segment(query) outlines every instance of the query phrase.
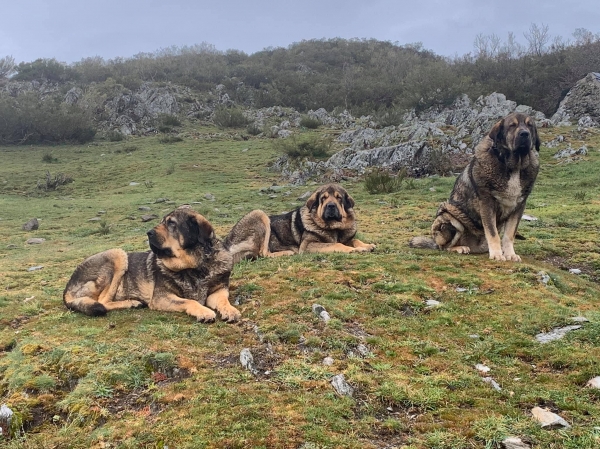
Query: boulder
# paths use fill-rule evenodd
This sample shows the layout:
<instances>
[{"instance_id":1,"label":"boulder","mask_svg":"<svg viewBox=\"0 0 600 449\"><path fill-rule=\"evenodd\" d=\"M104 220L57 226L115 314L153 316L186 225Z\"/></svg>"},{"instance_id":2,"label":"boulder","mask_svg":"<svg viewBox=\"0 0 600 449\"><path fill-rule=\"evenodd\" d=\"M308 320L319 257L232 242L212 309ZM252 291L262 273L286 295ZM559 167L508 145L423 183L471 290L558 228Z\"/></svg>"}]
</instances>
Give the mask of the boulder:
<instances>
[{"instance_id":1,"label":"boulder","mask_svg":"<svg viewBox=\"0 0 600 449\"><path fill-rule=\"evenodd\" d=\"M550 120L553 125L558 126L570 125L574 122L580 122L579 125L586 127L598 127L600 123L600 73L595 72L591 72L573 86L561 102L556 112Z\"/></svg>"}]
</instances>

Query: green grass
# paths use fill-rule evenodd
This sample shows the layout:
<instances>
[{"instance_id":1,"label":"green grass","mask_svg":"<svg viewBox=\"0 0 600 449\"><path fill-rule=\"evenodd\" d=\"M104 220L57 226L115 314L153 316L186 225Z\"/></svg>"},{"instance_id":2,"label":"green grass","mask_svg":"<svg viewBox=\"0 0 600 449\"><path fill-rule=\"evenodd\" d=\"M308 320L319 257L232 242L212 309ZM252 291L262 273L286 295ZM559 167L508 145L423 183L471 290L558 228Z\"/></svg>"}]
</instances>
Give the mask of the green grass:
<instances>
[{"instance_id":1,"label":"green grass","mask_svg":"<svg viewBox=\"0 0 600 449\"><path fill-rule=\"evenodd\" d=\"M52 146L52 170L71 176L75 181L44 193L35 184L46 174L48 147L2 147L0 175L0 400L16 412L16 438L0 440L2 447L231 448L377 448L381 447L444 448L496 447L506 435L526 436L538 448L594 448L599 446L600 393L583 387L589 379L600 374L600 313L597 306L600 274L600 158L598 133L584 141L591 150L584 162L561 164L552 158L553 151L542 147L542 169L526 212L539 220L521 223L516 249L524 258L521 264L491 262L487 257L412 250L406 244L410 236L427 234L438 203L448 197L455 178L445 177L410 180L410 187L391 194L368 194L360 181L344 183L356 201L361 240L379 245L371 254L320 254L242 262L233 270L230 297L238 299L244 320L238 324L199 324L182 314L168 314L145 309L113 312L106 317L93 319L66 311L61 293L75 266L88 255L112 247L145 251L147 230L157 222L142 223L140 216L151 213L161 216L183 203L191 204L211 221L222 237L241 216L257 207L274 214L295 208L308 186L286 187L292 194L270 198L259 190L281 180L266 168L278 155L267 138L242 139L234 132L188 127L180 131L184 140L166 145L156 137L97 142L89 146ZM566 431L540 430L528 413L536 405L550 407L574 426ZM542 346L535 341L535 334L568 324L578 314L591 321L559 341ZM328 379L341 372L355 389L354 398L337 397ZM255 376L240 366L239 355L242 348L251 348L259 373ZM473 367L484 362L503 391L494 391ZM558 133L568 136L574 146L585 143L572 137L570 129L542 129L544 142ZM315 302L324 306L333 319L324 324L310 309ZM41 220L38 231L24 232L20 226L33 216ZM47 239L41 246L24 244L31 236ZM537 280L542 269L552 278L546 287ZM439 307L426 308L426 299L441 301ZM321 364L326 355L335 359L331 367ZM578 277L567 272L573 266L583 270ZM369 350L364 357L357 349L360 344ZM43 265L43 269L29 272L26 268Z\"/></svg>"}]
</instances>

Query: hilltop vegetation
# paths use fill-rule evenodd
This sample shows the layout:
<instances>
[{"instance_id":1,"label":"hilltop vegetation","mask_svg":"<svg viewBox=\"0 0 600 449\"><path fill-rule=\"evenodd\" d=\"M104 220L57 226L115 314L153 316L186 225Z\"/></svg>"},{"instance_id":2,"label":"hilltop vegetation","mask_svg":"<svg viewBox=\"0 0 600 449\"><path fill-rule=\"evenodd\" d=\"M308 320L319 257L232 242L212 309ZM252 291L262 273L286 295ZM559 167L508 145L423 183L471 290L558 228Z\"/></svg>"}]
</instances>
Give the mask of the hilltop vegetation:
<instances>
[{"instance_id":1,"label":"hilltop vegetation","mask_svg":"<svg viewBox=\"0 0 600 449\"><path fill-rule=\"evenodd\" d=\"M235 50L219 51L209 44L166 48L153 53L141 53L132 57L107 60L97 57L86 58L73 64L64 64L50 58L16 64L10 57L0 58L0 81L10 75L14 81L51 83L63 86L61 102L69 88L75 86L95 92L95 100L90 102L82 118L87 123L56 135L44 134L30 123L19 124L14 136L0 133L0 141L7 143L81 140L89 137L98 103L118 87L136 91L144 82L171 83L191 88L198 96L207 95L217 85L223 85L223 93L237 105L256 108L275 106L292 107L301 112L321 108L329 110L347 109L355 116L366 114L393 115L394 111L414 108L418 111L434 106L448 105L461 93L473 98L493 92L500 92L520 104L528 105L549 115L555 111L560 101L576 81L600 66L600 37L580 28L574 34L575 39L568 42L556 37L551 43L548 28L533 26L526 35L528 46L518 44L511 33L505 43L496 36L476 36L474 53L447 59L425 49L419 44L402 45L374 40L356 40L337 39L301 41L284 48L269 48L251 55ZM22 108L15 104L14 92L0 88L0 117L20 116L14 112L23 109L25 115L30 114L27 100ZM65 120L70 112L55 106L45 114L56 127L65 128Z\"/></svg>"}]
</instances>

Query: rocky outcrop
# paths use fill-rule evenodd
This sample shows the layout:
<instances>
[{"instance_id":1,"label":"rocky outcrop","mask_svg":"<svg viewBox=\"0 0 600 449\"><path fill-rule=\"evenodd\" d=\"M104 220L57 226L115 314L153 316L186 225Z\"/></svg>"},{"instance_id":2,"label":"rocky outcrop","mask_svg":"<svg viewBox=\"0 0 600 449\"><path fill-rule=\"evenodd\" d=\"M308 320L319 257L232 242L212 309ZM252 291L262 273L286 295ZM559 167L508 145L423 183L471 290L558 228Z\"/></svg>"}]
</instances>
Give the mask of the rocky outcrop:
<instances>
[{"instance_id":1,"label":"rocky outcrop","mask_svg":"<svg viewBox=\"0 0 600 449\"><path fill-rule=\"evenodd\" d=\"M555 114L552 116L551 121L555 126L569 126L576 123L582 127L596 127L600 126L600 73L592 72L575 84L561 102Z\"/></svg>"},{"instance_id":2,"label":"rocky outcrop","mask_svg":"<svg viewBox=\"0 0 600 449\"><path fill-rule=\"evenodd\" d=\"M379 167L395 171L405 168L412 176L430 175L434 164L439 171L440 165L434 163L445 157L448 161L449 169L458 169L467 162L472 155L475 147L496 121L512 112L522 112L535 118L538 126L550 126L550 122L541 112L507 99L504 94L494 93L471 102L466 94L456 99L452 106L445 108L433 108L416 115L414 110L405 114L400 125L378 129L369 116L356 119L346 113L341 117L328 115L321 109L312 114L317 118L332 127L348 128L338 136L337 141L344 143L347 147L323 162L302 161L291 161L283 157L275 163L274 168L282 173L290 182L301 184L311 177L327 176L332 180L352 173L361 174L373 167Z\"/></svg>"}]
</instances>

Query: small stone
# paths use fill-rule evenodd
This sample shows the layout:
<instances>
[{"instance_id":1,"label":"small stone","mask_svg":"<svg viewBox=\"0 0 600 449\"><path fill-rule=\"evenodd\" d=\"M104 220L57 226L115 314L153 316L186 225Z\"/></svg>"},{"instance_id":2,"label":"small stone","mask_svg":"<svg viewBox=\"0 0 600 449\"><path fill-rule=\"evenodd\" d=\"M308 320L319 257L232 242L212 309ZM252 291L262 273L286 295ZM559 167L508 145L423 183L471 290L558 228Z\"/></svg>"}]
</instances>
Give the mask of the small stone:
<instances>
[{"instance_id":1,"label":"small stone","mask_svg":"<svg viewBox=\"0 0 600 449\"><path fill-rule=\"evenodd\" d=\"M478 371L482 373L486 373L490 371L492 369L487 366L483 364L476 364L475 367Z\"/></svg>"},{"instance_id":2,"label":"small stone","mask_svg":"<svg viewBox=\"0 0 600 449\"><path fill-rule=\"evenodd\" d=\"M39 222L37 218L32 218L24 224L22 226L22 230L27 231L37 230L39 227Z\"/></svg>"},{"instance_id":3,"label":"small stone","mask_svg":"<svg viewBox=\"0 0 600 449\"><path fill-rule=\"evenodd\" d=\"M244 152L247 152L249 149L250 148L245 148L240 151Z\"/></svg>"},{"instance_id":4,"label":"small stone","mask_svg":"<svg viewBox=\"0 0 600 449\"><path fill-rule=\"evenodd\" d=\"M155 203L163 203L170 200L167 198L159 198L155 200Z\"/></svg>"},{"instance_id":5,"label":"small stone","mask_svg":"<svg viewBox=\"0 0 600 449\"><path fill-rule=\"evenodd\" d=\"M90 219L87 221L96 222L101 220L101 217L94 217Z\"/></svg>"},{"instance_id":6,"label":"small stone","mask_svg":"<svg viewBox=\"0 0 600 449\"><path fill-rule=\"evenodd\" d=\"M538 279L542 284L547 285L548 283L551 279L549 275L545 272L543 271L541 271L537 273Z\"/></svg>"},{"instance_id":7,"label":"small stone","mask_svg":"<svg viewBox=\"0 0 600 449\"><path fill-rule=\"evenodd\" d=\"M588 321L590 320L585 317L581 316L571 317L571 321L581 323L590 322Z\"/></svg>"},{"instance_id":8,"label":"small stone","mask_svg":"<svg viewBox=\"0 0 600 449\"><path fill-rule=\"evenodd\" d=\"M319 318L325 322L328 322L331 318L329 314L325 309L324 307L318 304L313 304L312 306L312 310Z\"/></svg>"},{"instance_id":9,"label":"small stone","mask_svg":"<svg viewBox=\"0 0 600 449\"><path fill-rule=\"evenodd\" d=\"M436 191L436 188L435 187L431 187L430 186L429 191L434 192Z\"/></svg>"},{"instance_id":10,"label":"small stone","mask_svg":"<svg viewBox=\"0 0 600 449\"><path fill-rule=\"evenodd\" d=\"M151 211L151 208L147 206L141 206L137 208L139 209L137 210L144 211Z\"/></svg>"},{"instance_id":11,"label":"small stone","mask_svg":"<svg viewBox=\"0 0 600 449\"><path fill-rule=\"evenodd\" d=\"M26 270L29 272L40 270L43 269L43 266L34 266L29 268Z\"/></svg>"},{"instance_id":12,"label":"small stone","mask_svg":"<svg viewBox=\"0 0 600 449\"><path fill-rule=\"evenodd\" d=\"M141 184L137 182L136 182L131 182L130 181L129 186L136 186Z\"/></svg>"},{"instance_id":13,"label":"small stone","mask_svg":"<svg viewBox=\"0 0 600 449\"><path fill-rule=\"evenodd\" d=\"M469 291L468 290L467 288L459 287L458 286L455 290L455 291L460 293L465 292Z\"/></svg>"},{"instance_id":14,"label":"small stone","mask_svg":"<svg viewBox=\"0 0 600 449\"><path fill-rule=\"evenodd\" d=\"M479 339L480 337L480 335L478 334L469 334L469 336L468 334L469 338L475 339Z\"/></svg>"},{"instance_id":15,"label":"small stone","mask_svg":"<svg viewBox=\"0 0 600 449\"><path fill-rule=\"evenodd\" d=\"M254 374L258 373L254 365L254 361L253 356L249 349L250 348L243 348L240 354L240 362L243 367L248 370Z\"/></svg>"},{"instance_id":16,"label":"small stone","mask_svg":"<svg viewBox=\"0 0 600 449\"><path fill-rule=\"evenodd\" d=\"M583 272L579 269L575 268L568 269L569 273L577 275L581 274Z\"/></svg>"},{"instance_id":17,"label":"small stone","mask_svg":"<svg viewBox=\"0 0 600 449\"><path fill-rule=\"evenodd\" d=\"M209 193L208 193L204 195L204 199L205 198L210 201L215 201L215 196Z\"/></svg>"},{"instance_id":18,"label":"small stone","mask_svg":"<svg viewBox=\"0 0 600 449\"><path fill-rule=\"evenodd\" d=\"M97 215L102 215L106 214L106 211L102 210L101 210L97 212Z\"/></svg>"},{"instance_id":19,"label":"small stone","mask_svg":"<svg viewBox=\"0 0 600 449\"><path fill-rule=\"evenodd\" d=\"M522 217L523 220L528 221L537 221L538 219L538 218L527 214L523 214Z\"/></svg>"},{"instance_id":20,"label":"small stone","mask_svg":"<svg viewBox=\"0 0 600 449\"><path fill-rule=\"evenodd\" d=\"M436 300L431 299L427 299L425 302L425 305L429 308L433 308L437 307L441 305L441 302Z\"/></svg>"},{"instance_id":21,"label":"small stone","mask_svg":"<svg viewBox=\"0 0 600 449\"><path fill-rule=\"evenodd\" d=\"M499 385L493 378L489 377L484 377L482 380L486 383L490 384L496 391L502 391L501 387Z\"/></svg>"},{"instance_id":22,"label":"small stone","mask_svg":"<svg viewBox=\"0 0 600 449\"><path fill-rule=\"evenodd\" d=\"M147 222L158 218L159 217L155 214L149 214L147 215L142 215L141 217L141 221L143 222Z\"/></svg>"},{"instance_id":23,"label":"small stone","mask_svg":"<svg viewBox=\"0 0 600 449\"><path fill-rule=\"evenodd\" d=\"M504 449L530 449L531 446L523 442L520 438L516 437L506 437L501 443L504 447Z\"/></svg>"},{"instance_id":24,"label":"small stone","mask_svg":"<svg viewBox=\"0 0 600 449\"><path fill-rule=\"evenodd\" d=\"M538 407L534 407L531 411L534 418L540 423L542 428L547 429L558 428L560 427L565 428L569 428L571 427L563 418L556 414L545 409Z\"/></svg>"},{"instance_id":25,"label":"small stone","mask_svg":"<svg viewBox=\"0 0 600 449\"><path fill-rule=\"evenodd\" d=\"M586 383L586 387L594 388L596 389L600 389L600 376L598 376L591 379Z\"/></svg>"},{"instance_id":26,"label":"small stone","mask_svg":"<svg viewBox=\"0 0 600 449\"><path fill-rule=\"evenodd\" d=\"M8 249L13 249L17 248L17 245L13 244L10 244L5 247Z\"/></svg>"},{"instance_id":27,"label":"small stone","mask_svg":"<svg viewBox=\"0 0 600 449\"><path fill-rule=\"evenodd\" d=\"M328 356L323 359L322 364L325 366L332 366L334 362L334 360L333 358Z\"/></svg>"},{"instance_id":28,"label":"small stone","mask_svg":"<svg viewBox=\"0 0 600 449\"><path fill-rule=\"evenodd\" d=\"M43 238L31 238L26 241L27 244L42 244L47 239Z\"/></svg>"},{"instance_id":29,"label":"small stone","mask_svg":"<svg viewBox=\"0 0 600 449\"><path fill-rule=\"evenodd\" d=\"M369 355L370 353L369 349L366 345L361 343L356 347L356 351L363 357L365 357Z\"/></svg>"},{"instance_id":30,"label":"small stone","mask_svg":"<svg viewBox=\"0 0 600 449\"><path fill-rule=\"evenodd\" d=\"M583 326L580 325L571 325L560 328L556 328L549 332L545 333L540 333L535 336L536 340L541 343L544 344L555 340L562 339L568 332L579 329Z\"/></svg>"},{"instance_id":31,"label":"small stone","mask_svg":"<svg viewBox=\"0 0 600 449\"><path fill-rule=\"evenodd\" d=\"M352 397L354 392L354 388L347 383L343 374L339 374L332 377L330 381L332 385L335 390L339 395L344 396Z\"/></svg>"}]
</instances>

